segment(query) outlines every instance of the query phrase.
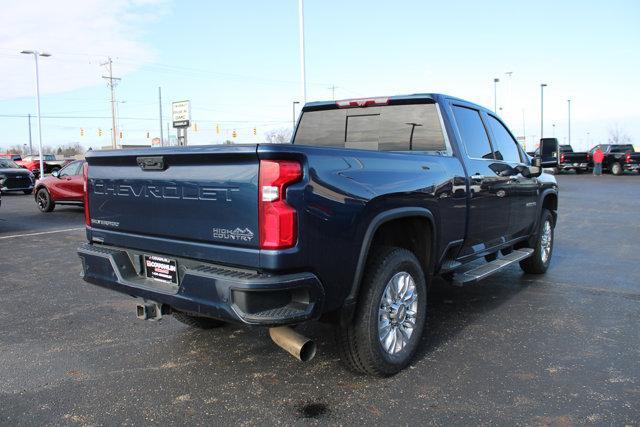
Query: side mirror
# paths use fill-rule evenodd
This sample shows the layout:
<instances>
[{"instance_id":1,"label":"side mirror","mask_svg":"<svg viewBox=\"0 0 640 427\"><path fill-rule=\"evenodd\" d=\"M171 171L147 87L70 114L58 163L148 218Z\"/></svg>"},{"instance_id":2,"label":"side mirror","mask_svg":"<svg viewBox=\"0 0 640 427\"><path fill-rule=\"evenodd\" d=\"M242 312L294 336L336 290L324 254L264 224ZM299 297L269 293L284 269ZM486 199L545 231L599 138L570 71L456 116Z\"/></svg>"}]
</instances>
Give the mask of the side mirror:
<instances>
[{"instance_id":1,"label":"side mirror","mask_svg":"<svg viewBox=\"0 0 640 427\"><path fill-rule=\"evenodd\" d=\"M59 171L57 170L54 171L50 174L54 177L58 178L59 176Z\"/></svg>"}]
</instances>

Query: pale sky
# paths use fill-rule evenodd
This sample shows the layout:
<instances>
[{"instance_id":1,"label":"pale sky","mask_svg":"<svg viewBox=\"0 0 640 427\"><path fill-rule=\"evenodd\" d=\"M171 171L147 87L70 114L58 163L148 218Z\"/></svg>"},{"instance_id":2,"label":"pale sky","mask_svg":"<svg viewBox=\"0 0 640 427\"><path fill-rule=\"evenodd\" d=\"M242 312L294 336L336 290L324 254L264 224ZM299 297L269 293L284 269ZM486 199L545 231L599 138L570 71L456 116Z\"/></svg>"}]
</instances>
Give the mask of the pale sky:
<instances>
[{"instance_id":1,"label":"pale sky","mask_svg":"<svg viewBox=\"0 0 640 427\"><path fill-rule=\"evenodd\" d=\"M190 144L218 143L237 131L237 142L260 142L264 133L271 128L292 126L292 101L301 100L300 85L297 0L212 2L156 0L84 0L15 2L2 0L0 20L0 147L28 143L27 119L19 116L35 113L34 58L18 53L26 48L50 52L53 56L40 61L44 145L54 146L75 142L95 148L109 144L111 121L108 89L102 77L107 71L100 64L112 55L115 76L122 78L117 90L119 125L125 142L136 143L159 135L158 86L162 86L165 132L171 101L190 99L198 131L190 130ZM567 99L572 99L572 144L578 150L606 141L609 127L618 126L640 145L640 51L640 3L636 1L467 1L447 2L421 1L363 1L305 0L308 101L331 99L334 85L336 98L428 92L446 93L494 108L494 78L498 78L498 110L514 133L532 140L540 137L540 83L545 83L545 136L556 136L562 144L567 138ZM33 140L38 129L32 119ZM218 124L223 133L215 133Z\"/></svg>"}]
</instances>

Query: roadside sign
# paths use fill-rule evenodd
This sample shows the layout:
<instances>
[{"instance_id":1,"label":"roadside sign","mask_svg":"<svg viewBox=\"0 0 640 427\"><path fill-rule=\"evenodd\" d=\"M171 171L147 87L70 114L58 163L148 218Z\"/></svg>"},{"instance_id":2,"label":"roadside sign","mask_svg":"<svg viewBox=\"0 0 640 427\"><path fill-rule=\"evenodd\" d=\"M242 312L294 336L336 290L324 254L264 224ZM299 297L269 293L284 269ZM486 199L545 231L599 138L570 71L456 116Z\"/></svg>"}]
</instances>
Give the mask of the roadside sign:
<instances>
[{"instance_id":1,"label":"roadside sign","mask_svg":"<svg viewBox=\"0 0 640 427\"><path fill-rule=\"evenodd\" d=\"M185 128L189 127L190 121L190 101L186 100L184 101L178 101L172 103L172 120L174 128Z\"/></svg>"}]
</instances>

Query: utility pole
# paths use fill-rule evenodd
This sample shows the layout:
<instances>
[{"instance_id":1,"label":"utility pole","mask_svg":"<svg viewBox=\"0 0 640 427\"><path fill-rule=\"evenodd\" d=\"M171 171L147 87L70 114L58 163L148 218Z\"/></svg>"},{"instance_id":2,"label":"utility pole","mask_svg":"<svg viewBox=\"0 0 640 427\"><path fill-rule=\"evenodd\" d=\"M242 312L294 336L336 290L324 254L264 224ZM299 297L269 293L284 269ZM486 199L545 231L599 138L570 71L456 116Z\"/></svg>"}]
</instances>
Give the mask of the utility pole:
<instances>
[{"instance_id":1,"label":"utility pole","mask_svg":"<svg viewBox=\"0 0 640 427\"><path fill-rule=\"evenodd\" d=\"M332 100L335 100L335 89L338 88L334 85L332 85L328 88L332 91Z\"/></svg>"},{"instance_id":2,"label":"utility pole","mask_svg":"<svg viewBox=\"0 0 640 427\"><path fill-rule=\"evenodd\" d=\"M161 87L158 87L159 103L159 112L160 132L160 138L161 146L164 146L163 128L162 111Z\"/></svg>"},{"instance_id":3,"label":"utility pole","mask_svg":"<svg viewBox=\"0 0 640 427\"><path fill-rule=\"evenodd\" d=\"M543 99L544 93L544 88L548 85L545 83L543 83L539 86L541 86L541 130L540 139L544 138L544 128L543 124L544 114L544 101L543 103L544 97Z\"/></svg>"},{"instance_id":4,"label":"utility pole","mask_svg":"<svg viewBox=\"0 0 640 427\"><path fill-rule=\"evenodd\" d=\"M299 32L300 54L301 76L302 94L302 98L303 104L306 104L306 84L305 61L305 54L304 50L305 48L304 25L304 0L298 0L299 12Z\"/></svg>"},{"instance_id":5,"label":"utility pole","mask_svg":"<svg viewBox=\"0 0 640 427\"><path fill-rule=\"evenodd\" d=\"M498 114L497 105L497 83L500 81L499 78L494 78L494 113Z\"/></svg>"},{"instance_id":6,"label":"utility pole","mask_svg":"<svg viewBox=\"0 0 640 427\"><path fill-rule=\"evenodd\" d=\"M522 112L522 118L523 134L522 134L524 138L525 144L525 150L526 148L526 136L525 119L525 111L523 107Z\"/></svg>"},{"instance_id":7,"label":"utility pole","mask_svg":"<svg viewBox=\"0 0 640 427\"><path fill-rule=\"evenodd\" d=\"M571 99L569 99L567 100L568 106L568 144L571 145Z\"/></svg>"},{"instance_id":8,"label":"utility pole","mask_svg":"<svg viewBox=\"0 0 640 427\"><path fill-rule=\"evenodd\" d=\"M28 114L28 119L29 137L29 155L33 155L32 139L31 126L31 114Z\"/></svg>"},{"instance_id":9,"label":"utility pole","mask_svg":"<svg viewBox=\"0 0 640 427\"><path fill-rule=\"evenodd\" d=\"M510 71L504 74L508 76L507 83L507 91L508 91L505 104L503 100L503 104L505 107L503 110L503 115L506 116L508 110L510 115L511 114L512 106L512 78L513 73L514 72Z\"/></svg>"},{"instance_id":10,"label":"utility pole","mask_svg":"<svg viewBox=\"0 0 640 427\"><path fill-rule=\"evenodd\" d=\"M100 65L108 66L109 76L101 76L108 81L108 85L110 89L111 99L112 121L112 148L115 149L117 148L117 132L115 116L116 116L115 109L115 93L114 91L115 85L122 79L113 77L112 68L112 61L111 57L108 57L108 61Z\"/></svg>"}]
</instances>

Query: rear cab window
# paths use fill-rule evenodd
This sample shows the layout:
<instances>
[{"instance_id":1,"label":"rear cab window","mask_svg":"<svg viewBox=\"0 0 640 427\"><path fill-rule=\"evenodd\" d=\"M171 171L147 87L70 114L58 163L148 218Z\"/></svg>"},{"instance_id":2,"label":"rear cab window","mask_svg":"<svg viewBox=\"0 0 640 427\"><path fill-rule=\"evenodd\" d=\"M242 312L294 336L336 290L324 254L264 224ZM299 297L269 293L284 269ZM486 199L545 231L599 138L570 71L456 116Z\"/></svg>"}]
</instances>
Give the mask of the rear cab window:
<instances>
[{"instance_id":1,"label":"rear cab window","mask_svg":"<svg viewBox=\"0 0 640 427\"><path fill-rule=\"evenodd\" d=\"M611 148L610 152L613 153L625 153L629 152L633 153L634 149L632 145L612 145Z\"/></svg>"},{"instance_id":2,"label":"rear cab window","mask_svg":"<svg viewBox=\"0 0 640 427\"><path fill-rule=\"evenodd\" d=\"M302 115L295 135L294 144L302 145L370 150L411 152L412 151L432 153L442 155L450 155L451 151L446 140L439 111L435 103L392 105L347 108L324 109L313 111L305 111Z\"/></svg>"}]
</instances>

